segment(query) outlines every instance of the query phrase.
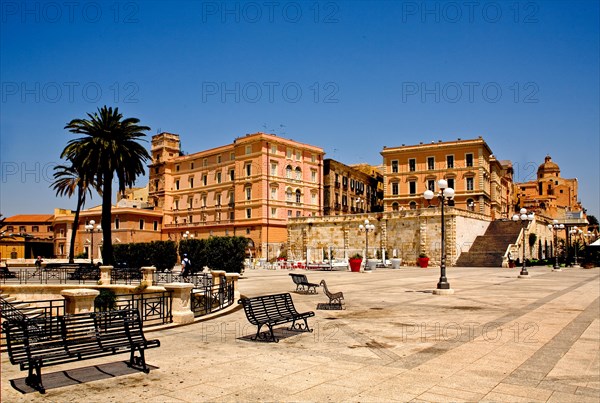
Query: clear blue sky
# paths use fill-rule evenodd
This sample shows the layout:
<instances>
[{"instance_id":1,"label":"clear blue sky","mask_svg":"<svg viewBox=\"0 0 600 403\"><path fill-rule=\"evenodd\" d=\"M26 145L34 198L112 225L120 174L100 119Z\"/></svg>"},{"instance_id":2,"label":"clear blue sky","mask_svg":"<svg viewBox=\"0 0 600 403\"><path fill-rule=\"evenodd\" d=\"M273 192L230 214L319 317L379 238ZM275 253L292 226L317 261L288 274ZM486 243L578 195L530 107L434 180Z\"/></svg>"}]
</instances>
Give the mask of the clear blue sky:
<instances>
[{"instance_id":1,"label":"clear blue sky","mask_svg":"<svg viewBox=\"0 0 600 403\"><path fill-rule=\"evenodd\" d=\"M279 1L271 2L109 1L1 2L0 211L3 215L52 212L54 207L75 208L74 199L57 199L49 188L53 166L60 163L59 154L72 135L63 129L66 123L105 104L119 107L126 117L133 116L152 128L150 135L162 130L180 134L184 151L194 152L231 142L237 136L264 130L325 148L328 157L347 163L380 163L382 147L483 136L499 159L513 160L517 181L531 180L547 153L559 164L563 178L578 178L580 199L591 214L600 216L599 69L599 1L584 1L462 1ZM97 194L86 207L101 203Z\"/></svg>"}]
</instances>

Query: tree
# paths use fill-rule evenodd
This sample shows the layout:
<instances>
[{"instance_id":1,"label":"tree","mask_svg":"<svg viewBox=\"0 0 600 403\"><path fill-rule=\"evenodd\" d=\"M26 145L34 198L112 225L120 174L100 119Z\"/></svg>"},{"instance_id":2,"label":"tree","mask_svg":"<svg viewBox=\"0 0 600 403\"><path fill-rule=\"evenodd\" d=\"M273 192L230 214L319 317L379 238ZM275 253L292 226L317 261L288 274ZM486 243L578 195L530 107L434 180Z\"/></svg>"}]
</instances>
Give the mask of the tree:
<instances>
[{"instance_id":1,"label":"tree","mask_svg":"<svg viewBox=\"0 0 600 403\"><path fill-rule=\"evenodd\" d=\"M598 227L599 223L597 218L593 215L587 215L587 219L590 227L594 226L597 227Z\"/></svg>"},{"instance_id":2,"label":"tree","mask_svg":"<svg viewBox=\"0 0 600 403\"><path fill-rule=\"evenodd\" d=\"M82 134L80 138L70 140L60 156L70 160L79 172L95 182L98 187L102 189L102 212L101 225L103 229L103 248L102 255L104 264L109 265L114 264L111 227L112 190L112 183L115 176L118 181L118 191L124 193L125 189L134 185L137 177L145 173L144 164L150 157L147 151L138 141L146 136L144 131L149 131L150 127L138 125L140 119L132 118L123 119L117 108L103 106L93 114L87 113L88 119L74 119L65 126L71 133Z\"/></svg>"},{"instance_id":3,"label":"tree","mask_svg":"<svg viewBox=\"0 0 600 403\"><path fill-rule=\"evenodd\" d=\"M53 167L55 171L53 175L55 180L51 185L57 196L66 196L71 197L77 192L77 202L70 242L69 255L69 263L74 263L74 258L75 242L81 208L85 206L86 194L92 195L91 191L94 187L101 195L101 189L98 188L93 181L86 179L84 173L79 171L77 167L72 164L70 166L60 165Z\"/></svg>"}]
</instances>

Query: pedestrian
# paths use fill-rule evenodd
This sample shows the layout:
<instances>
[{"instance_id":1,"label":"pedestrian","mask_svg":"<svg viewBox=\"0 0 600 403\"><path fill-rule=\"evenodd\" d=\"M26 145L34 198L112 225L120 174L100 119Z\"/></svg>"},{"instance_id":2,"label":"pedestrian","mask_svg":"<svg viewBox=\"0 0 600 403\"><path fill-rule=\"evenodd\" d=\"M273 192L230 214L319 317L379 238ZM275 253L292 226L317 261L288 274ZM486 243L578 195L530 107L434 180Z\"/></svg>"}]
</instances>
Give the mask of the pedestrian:
<instances>
[{"instance_id":1,"label":"pedestrian","mask_svg":"<svg viewBox=\"0 0 600 403\"><path fill-rule=\"evenodd\" d=\"M42 260L41 256L37 256L37 258L35 262L36 272L38 272L40 271L43 260Z\"/></svg>"},{"instance_id":2,"label":"pedestrian","mask_svg":"<svg viewBox=\"0 0 600 403\"><path fill-rule=\"evenodd\" d=\"M183 258L181 263L182 267L181 274L183 277L187 277L190 273L191 275L191 262L189 258L188 259L187 254L183 254L184 258Z\"/></svg>"},{"instance_id":3,"label":"pedestrian","mask_svg":"<svg viewBox=\"0 0 600 403\"><path fill-rule=\"evenodd\" d=\"M511 251L509 251L507 256L508 258L509 268L511 268L515 267L514 262Z\"/></svg>"}]
</instances>

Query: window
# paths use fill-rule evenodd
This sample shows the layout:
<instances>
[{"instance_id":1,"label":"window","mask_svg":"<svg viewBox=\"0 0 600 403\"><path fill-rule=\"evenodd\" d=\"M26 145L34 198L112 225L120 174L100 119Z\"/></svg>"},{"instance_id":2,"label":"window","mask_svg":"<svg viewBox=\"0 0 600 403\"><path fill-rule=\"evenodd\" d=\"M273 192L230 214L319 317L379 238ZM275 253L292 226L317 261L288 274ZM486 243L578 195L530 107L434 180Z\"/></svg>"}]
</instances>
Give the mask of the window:
<instances>
[{"instance_id":1,"label":"window","mask_svg":"<svg viewBox=\"0 0 600 403\"><path fill-rule=\"evenodd\" d=\"M193 222L193 217L194 216L190 215L188 217L188 222L191 223Z\"/></svg>"},{"instance_id":2,"label":"window","mask_svg":"<svg viewBox=\"0 0 600 403\"><path fill-rule=\"evenodd\" d=\"M271 175L276 177L277 173L278 164L273 162L271 164Z\"/></svg>"},{"instance_id":3,"label":"window","mask_svg":"<svg viewBox=\"0 0 600 403\"><path fill-rule=\"evenodd\" d=\"M354 187L355 183L354 179L351 178L350 181L350 189L353 190L354 190Z\"/></svg>"},{"instance_id":4,"label":"window","mask_svg":"<svg viewBox=\"0 0 600 403\"><path fill-rule=\"evenodd\" d=\"M392 205L392 210L394 211L398 211L399 209L399 204L396 202L395 201Z\"/></svg>"},{"instance_id":5,"label":"window","mask_svg":"<svg viewBox=\"0 0 600 403\"><path fill-rule=\"evenodd\" d=\"M455 183L454 178L449 178L447 179L448 187L449 187L453 189L455 189Z\"/></svg>"},{"instance_id":6,"label":"window","mask_svg":"<svg viewBox=\"0 0 600 403\"><path fill-rule=\"evenodd\" d=\"M189 187L192 188L194 187L194 178L192 177L190 178L189 179Z\"/></svg>"},{"instance_id":7,"label":"window","mask_svg":"<svg viewBox=\"0 0 600 403\"><path fill-rule=\"evenodd\" d=\"M467 209L470 211L475 211L474 200L470 198L468 199L467 200Z\"/></svg>"},{"instance_id":8,"label":"window","mask_svg":"<svg viewBox=\"0 0 600 403\"><path fill-rule=\"evenodd\" d=\"M251 176L251 164L246 164L245 168L246 174L246 176Z\"/></svg>"},{"instance_id":9,"label":"window","mask_svg":"<svg viewBox=\"0 0 600 403\"><path fill-rule=\"evenodd\" d=\"M428 180L427 183L427 189L433 192L435 192L435 180Z\"/></svg>"},{"instance_id":10,"label":"window","mask_svg":"<svg viewBox=\"0 0 600 403\"><path fill-rule=\"evenodd\" d=\"M470 191L474 190L474 179L473 177L470 177L466 178L466 190L468 191Z\"/></svg>"},{"instance_id":11,"label":"window","mask_svg":"<svg viewBox=\"0 0 600 403\"><path fill-rule=\"evenodd\" d=\"M235 214L232 210L230 213L229 211L229 218L232 222L235 218Z\"/></svg>"},{"instance_id":12,"label":"window","mask_svg":"<svg viewBox=\"0 0 600 403\"><path fill-rule=\"evenodd\" d=\"M302 178L302 173L300 168L298 166L295 170L296 176L296 180L301 180Z\"/></svg>"},{"instance_id":13,"label":"window","mask_svg":"<svg viewBox=\"0 0 600 403\"><path fill-rule=\"evenodd\" d=\"M292 152L291 148L287 148L286 151L286 157L289 159L293 158L292 157Z\"/></svg>"},{"instance_id":14,"label":"window","mask_svg":"<svg viewBox=\"0 0 600 403\"><path fill-rule=\"evenodd\" d=\"M416 160L414 159L410 159L408 160L409 166L409 171L413 172L416 171Z\"/></svg>"},{"instance_id":15,"label":"window","mask_svg":"<svg viewBox=\"0 0 600 403\"><path fill-rule=\"evenodd\" d=\"M252 218L252 210L251 208L247 208L246 211L246 218Z\"/></svg>"},{"instance_id":16,"label":"window","mask_svg":"<svg viewBox=\"0 0 600 403\"><path fill-rule=\"evenodd\" d=\"M231 161L235 160L235 154L236 153L232 152L230 154L230 159Z\"/></svg>"},{"instance_id":17,"label":"window","mask_svg":"<svg viewBox=\"0 0 600 403\"><path fill-rule=\"evenodd\" d=\"M271 154L276 155L277 153L277 146L275 145L271 145Z\"/></svg>"},{"instance_id":18,"label":"window","mask_svg":"<svg viewBox=\"0 0 600 403\"><path fill-rule=\"evenodd\" d=\"M277 198L277 188L273 188L275 187L271 188L271 198L272 200L276 200Z\"/></svg>"},{"instance_id":19,"label":"window","mask_svg":"<svg viewBox=\"0 0 600 403\"><path fill-rule=\"evenodd\" d=\"M271 217L276 217L277 215L277 208L271 208Z\"/></svg>"},{"instance_id":20,"label":"window","mask_svg":"<svg viewBox=\"0 0 600 403\"><path fill-rule=\"evenodd\" d=\"M471 153L465 155L466 162L466 166L469 167L473 167L473 154Z\"/></svg>"},{"instance_id":21,"label":"window","mask_svg":"<svg viewBox=\"0 0 600 403\"><path fill-rule=\"evenodd\" d=\"M311 170L311 181L314 183L318 182L317 181L317 171L315 170Z\"/></svg>"},{"instance_id":22,"label":"window","mask_svg":"<svg viewBox=\"0 0 600 403\"><path fill-rule=\"evenodd\" d=\"M292 177L292 168L289 164L286 168L286 178L291 179Z\"/></svg>"},{"instance_id":23,"label":"window","mask_svg":"<svg viewBox=\"0 0 600 403\"><path fill-rule=\"evenodd\" d=\"M315 163L316 161L316 156L315 154L311 154L311 162Z\"/></svg>"},{"instance_id":24,"label":"window","mask_svg":"<svg viewBox=\"0 0 600 403\"><path fill-rule=\"evenodd\" d=\"M316 203L317 205L317 195L316 193L312 193L311 196L311 204L315 205Z\"/></svg>"},{"instance_id":25,"label":"window","mask_svg":"<svg viewBox=\"0 0 600 403\"><path fill-rule=\"evenodd\" d=\"M216 221L219 222L221 221L221 213L219 210L216 214Z\"/></svg>"},{"instance_id":26,"label":"window","mask_svg":"<svg viewBox=\"0 0 600 403\"><path fill-rule=\"evenodd\" d=\"M202 202L201 206L204 207L208 206L207 205L207 197L206 195L202 195Z\"/></svg>"},{"instance_id":27,"label":"window","mask_svg":"<svg viewBox=\"0 0 600 403\"><path fill-rule=\"evenodd\" d=\"M292 210L288 210L288 214L287 212L288 217L292 217Z\"/></svg>"},{"instance_id":28,"label":"window","mask_svg":"<svg viewBox=\"0 0 600 403\"><path fill-rule=\"evenodd\" d=\"M415 210L417 206L416 203L417 202L411 201L409 205L409 207L411 210Z\"/></svg>"},{"instance_id":29,"label":"window","mask_svg":"<svg viewBox=\"0 0 600 403\"><path fill-rule=\"evenodd\" d=\"M252 146L251 145L247 145L245 148L245 153L246 155L251 154L252 150Z\"/></svg>"},{"instance_id":30,"label":"window","mask_svg":"<svg viewBox=\"0 0 600 403\"><path fill-rule=\"evenodd\" d=\"M139 222L139 230L144 230L145 223L144 219L140 219Z\"/></svg>"},{"instance_id":31,"label":"window","mask_svg":"<svg viewBox=\"0 0 600 403\"><path fill-rule=\"evenodd\" d=\"M230 181L234 181L235 177L235 171L234 169L230 169L229 172L229 179Z\"/></svg>"},{"instance_id":32,"label":"window","mask_svg":"<svg viewBox=\"0 0 600 403\"><path fill-rule=\"evenodd\" d=\"M193 170L194 168L194 162L192 162L194 161L190 162L190 170Z\"/></svg>"},{"instance_id":33,"label":"window","mask_svg":"<svg viewBox=\"0 0 600 403\"><path fill-rule=\"evenodd\" d=\"M435 168L435 158L433 157L429 157L428 156L427 161L428 170L434 170Z\"/></svg>"},{"instance_id":34,"label":"window","mask_svg":"<svg viewBox=\"0 0 600 403\"><path fill-rule=\"evenodd\" d=\"M399 169L398 160L393 160L392 159L391 164L392 173L398 173L399 171Z\"/></svg>"},{"instance_id":35,"label":"window","mask_svg":"<svg viewBox=\"0 0 600 403\"><path fill-rule=\"evenodd\" d=\"M234 192L230 191L228 194L228 203L232 205L235 201Z\"/></svg>"},{"instance_id":36,"label":"window","mask_svg":"<svg viewBox=\"0 0 600 403\"><path fill-rule=\"evenodd\" d=\"M298 188L295 193L296 197L296 203L301 203L301 197L302 199L301 192Z\"/></svg>"},{"instance_id":37,"label":"window","mask_svg":"<svg viewBox=\"0 0 600 403\"><path fill-rule=\"evenodd\" d=\"M175 169L176 167L176 172L179 172L180 168L180 165L176 165Z\"/></svg>"},{"instance_id":38,"label":"window","mask_svg":"<svg viewBox=\"0 0 600 403\"><path fill-rule=\"evenodd\" d=\"M392 195L398 195L399 193L398 182L394 182L391 184L392 188Z\"/></svg>"},{"instance_id":39,"label":"window","mask_svg":"<svg viewBox=\"0 0 600 403\"><path fill-rule=\"evenodd\" d=\"M217 164L220 164L222 161L222 157L221 155L217 155Z\"/></svg>"},{"instance_id":40,"label":"window","mask_svg":"<svg viewBox=\"0 0 600 403\"><path fill-rule=\"evenodd\" d=\"M287 188L286 193L286 201L291 202L292 200L292 196L293 194L291 188Z\"/></svg>"},{"instance_id":41,"label":"window","mask_svg":"<svg viewBox=\"0 0 600 403\"><path fill-rule=\"evenodd\" d=\"M39 226L32 226L32 232L39 232Z\"/></svg>"},{"instance_id":42,"label":"window","mask_svg":"<svg viewBox=\"0 0 600 403\"><path fill-rule=\"evenodd\" d=\"M179 200L177 199L175 200L174 201L174 210L178 210L179 208Z\"/></svg>"},{"instance_id":43,"label":"window","mask_svg":"<svg viewBox=\"0 0 600 403\"><path fill-rule=\"evenodd\" d=\"M206 186L207 186L207 176L205 173L202 177L203 185Z\"/></svg>"},{"instance_id":44,"label":"window","mask_svg":"<svg viewBox=\"0 0 600 403\"><path fill-rule=\"evenodd\" d=\"M300 217L301 215L301 211L296 211L296 217Z\"/></svg>"},{"instance_id":45,"label":"window","mask_svg":"<svg viewBox=\"0 0 600 403\"><path fill-rule=\"evenodd\" d=\"M175 182L175 189L178 190L180 189L180 182L181 181L177 180Z\"/></svg>"},{"instance_id":46,"label":"window","mask_svg":"<svg viewBox=\"0 0 600 403\"><path fill-rule=\"evenodd\" d=\"M246 187L245 190L246 196L246 200L251 200L252 196L252 188L250 187Z\"/></svg>"},{"instance_id":47,"label":"window","mask_svg":"<svg viewBox=\"0 0 600 403\"><path fill-rule=\"evenodd\" d=\"M347 197L346 195L342 195L342 206L346 206L348 205L347 202Z\"/></svg>"},{"instance_id":48,"label":"window","mask_svg":"<svg viewBox=\"0 0 600 403\"><path fill-rule=\"evenodd\" d=\"M221 172L217 172L216 175L216 180L217 184L220 184L222 181L222 174Z\"/></svg>"},{"instance_id":49,"label":"window","mask_svg":"<svg viewBox=\"0 0 600 403\"><path fill-rule=\"evenodd\" d=\"M187 201L187 205L188 209L191 209L193 204L193 199L192 197L188 197Z\"/></svg>"},{"instance_id":50,"label":"window","mask_svg":"<svg viewBox=\"0 0 600 403\"><path fill-rule=\"evenodd\" d=\"M14 232L14 227L12 226L7 226L7 227L6 231L9 232L9 233Z\"/></svg>"},{"instance_id":51,"label":"window","mask_svg":"<svg viewBox=\"0 0 600 403\"><path fill-rule=\"evenodd\" d=\"M416 194L416 182L414 181L410 181L409 184L409 193L412 195Z\"/></svg>"},{"instance_id":52,"label":"window","mask_svg":"<svg viewBox=\"0 0 600 403\"><path fill-rule=\"evenodd\" d=\"M208 160L209 159L205 158L203 160L203 166L206 167L208 166Z\"/></svg>"},{"instance_id":53,"label":"window","mask_svg":"<svg viewBox=\"0 0 600 403\"><path fill-rule=\"evenodd\" d=\"M159 189L159 181L158 179L154 181L155 192L156 191L160 190Z\"/></svg>"},{"instance_id":54,"label":"window","mask_svg":"<svg viewBox=\"0 0 600 403\"><path fill-rule=\"evenodd\" d=\"M215 196L216 206L220 206L221 204L222 198L221 193L216 193Z\"/></svg>"},{"instance_id":55,"label":"window","mask_svg":"<svg viewBox=\"0 0 600 403\"><path fill-rule=\"evenodd\" d=\"M296 160L299 160L297 161L301 160L302 156L302 155L301 151L296 151Z\"/></svg>"},{"instance_id":56,"label":"window","mask_svg":"<svg viewBox=\"0 0 600 403\"><path fill-rule=\"evenodd\" d=\"M447 163L447 168L454 168L454 157L453 155L449 155L446 157Z\"/></svg>"},{"instance_id":57,"label":"window","mask_svg":"<svg viewBox=\"0 0 600 403\"><path fill-rule=\"evenodd\" d=\"M116 230L120 229L120 220L119 218L115 218L115 223L114 221L115 227Z\"/></svg>"},{"instance_id":58,"label":"window","mask_svg":"<svg viewBox=\"0 0 600 403\"><path fill-rule=\"evenodd\" d=\"M154 231L158 231L158 221L154 220L156 221L153 221L153 229Z\"/></svg>"}]
</instances>

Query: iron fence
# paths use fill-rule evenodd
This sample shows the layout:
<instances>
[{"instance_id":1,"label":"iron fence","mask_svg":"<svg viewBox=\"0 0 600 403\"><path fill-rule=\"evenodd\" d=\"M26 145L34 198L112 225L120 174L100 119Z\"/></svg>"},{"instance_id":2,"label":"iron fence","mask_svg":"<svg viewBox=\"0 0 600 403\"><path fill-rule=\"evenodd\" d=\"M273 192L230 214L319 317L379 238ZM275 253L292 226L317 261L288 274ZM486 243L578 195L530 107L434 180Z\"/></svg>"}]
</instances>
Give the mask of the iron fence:
<instances>
[{"instance_id":1,"label":"iron fence","mask_svg":"<svg viewBox=\"0 0 600 403\"><path fill-rule=\"evenodd\" d=\"M6 284L16 283L21 284L64 284L76 282L80 284L91 283L96 283L100 277L100 270L96 265L89 267L68 267L45 269L28 269L24 268L9 270L1 273L0 278L0 284Z\"/></svg>"},{"instance_id":2,"label":"iron fence","mask_svg":"<svg viewBox=\"0 0 600 403\"><path fill-rule=\"evenodd\" d=\"M162 284L174 282L179 282L190 283L194 285L194 287L200 288L210 286L212 286L212 275L209 273L197 273L185 276L183 276L179 273L174 273L170 271L166 272L160 272L156 271L158 272L154 272L153 283L156 284Z\"/></svg>"},{"instance_id":3,"label":"iron fence","mask_svg":"<svg viewBox=\"0 0 600 403\"><path fill-rule=\"evenodd\" d=\"M230 281L221 282L219 285L215 286L212 283L198 288L194 288L191 292L191 307L195 317L201 316L218 311L233 304L234 300L234 283L231 279Z\"/></svg>"},{"instance_id":4,"label":"iron fence","mask_svg":"<svg viewBox=\"0 0 600 403\"><path fill-rule=\"evenodd\" d=\"M135 294L119 294L115 296L116 300L114 309L138 309L144 326L172 323L172 293L168 291L162 292Z\"/></svg>"}]
</instances>

